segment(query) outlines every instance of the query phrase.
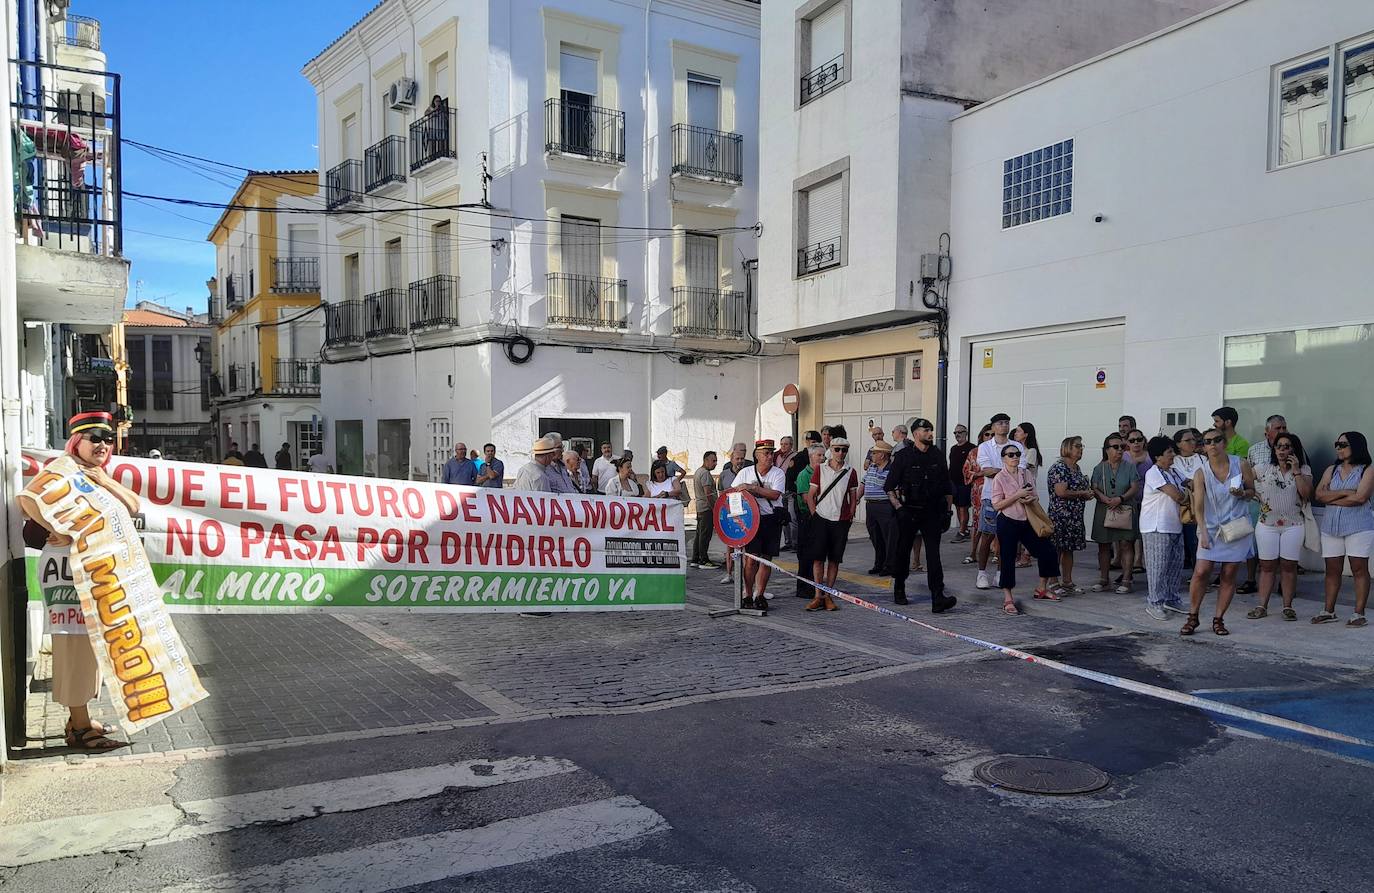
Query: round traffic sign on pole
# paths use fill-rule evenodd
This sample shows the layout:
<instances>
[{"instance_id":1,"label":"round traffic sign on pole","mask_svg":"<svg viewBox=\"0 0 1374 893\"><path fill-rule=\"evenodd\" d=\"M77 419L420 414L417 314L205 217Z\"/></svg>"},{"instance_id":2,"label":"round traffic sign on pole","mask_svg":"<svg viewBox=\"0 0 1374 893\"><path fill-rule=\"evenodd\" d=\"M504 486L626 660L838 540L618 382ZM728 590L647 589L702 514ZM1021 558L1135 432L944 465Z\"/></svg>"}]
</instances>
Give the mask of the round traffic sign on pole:
<instances>
[{"instance_id":1,"label":"round traffic sign on pole","mask_svg":"<svg viewBox=\"0 0 1374 893\"><path fill-rule=\"evenodd\" d=\"M723 544L729 547L738 548L747 545L758 532L761 514L757 501L751 494L742 492L727 492L719 495L713 510L716 533ZM739 497L737 505L732 508L732 497Z\"/></svg>"},{"instance_id":2,"label":"round traffic sign on pole","mask_svg":"<svg viewBox=\"0 0 1374 893\"><path fill-rule=\"evenodd\" d=\"M787 384L782 391L782 404L784 411L791 415L795 415L799 407L799 388L794 384Z\"/></svg>"}]
</instances>

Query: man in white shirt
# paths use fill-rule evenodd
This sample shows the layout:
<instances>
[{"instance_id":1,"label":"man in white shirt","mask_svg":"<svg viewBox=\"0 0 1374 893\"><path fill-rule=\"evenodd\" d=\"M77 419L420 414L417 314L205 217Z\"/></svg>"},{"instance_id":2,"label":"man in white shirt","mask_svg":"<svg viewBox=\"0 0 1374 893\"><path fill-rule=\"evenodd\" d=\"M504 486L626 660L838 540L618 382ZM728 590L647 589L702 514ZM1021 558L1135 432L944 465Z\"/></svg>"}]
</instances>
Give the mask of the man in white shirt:
<instances>
[{"instance_id":1,"label":"man in white shirt","mask_svg":"<svg viewBox=\"0 0 1374 893\"><path fill-rule=\"evenodd\" d=\"M607 442L603 442L600 447L601 454L591 466L591 477L600 490L603 479L608 480L610 475L614 475L615 471L613 463L614 459L611 444Z\"/></svg>"},{"instance_id":2,"label":"man in white shirt","mask_svg":"<svg viewBox=\"0 0 1374 893\"><path fill-rule=\"evenodd\" d=\"M745 547L746 554L768 559L776 558L780 551L781 527L781 505L785 490L785 472L773 464L775 445L772 439L760 439L755 442L755 464L744 468L735 476L730 489L749 493L755 497L760 509L760 524L756 535ZM772 567L745 558L743 571L745 579L742 607L766 611L768 606L766 589Z\"/></svg>"},{"instance_id":3,"label":"man in white shirt","mask_svg":"<svg viewBox=\"0 0 1374 893\"><path fill-rule=\"evenodd\" d=\"M988 479L994 478L1002 467L1001 456L1002 447L1007 443L1011 417L1004 413L997 413L990 418L993 436L978 446L977 459L979 474ZM983 535L979 541L977 553L978 572L976 587L984 590L992 588L987 569L992 542L996 535L996 512L989 497L990 488L985 486L979 518L978 529Z\"/></svg>"},{"instance_id":4,"label":"man in white shirt","mask_svg":"<svg viewBox=\"0 0 1374 893\"><path fill-rule=\"evenodd\" d=\"M541 438L532 444L532 460L522 466L515 479L512 489L542 492L549 492L549 487L546 472L558 450L558 446L549 438Z\"/></svg>"},{"instance_id":5,"label":"man in white shirt","mask_svg":"<svg viewBox=\"0 0 1374 893\"><path fill-rule=\"evenodd\" d=\"M849 463L849 444L846 438L836 436L831 443L830 458L810 482L806 500L813 515L811 548L813 579L818 583L833 587L844 552L856 507L860 483L858 475ZM839 610L829 594L817 589L815 596L806 607L806 611L829 610Z\"/></svg>"},{"instance_id":6,"label":"man in white shirt","mask_svg":"<svg viewBox=\"0 0 1374 893\"><path fill-rule=\"evenodd\" d=\"M308 458L307 465L312 473L322 474L327 473L333 473L333 469L326 458L321 451L317 450Z\"/></svg>"}]
</instances>

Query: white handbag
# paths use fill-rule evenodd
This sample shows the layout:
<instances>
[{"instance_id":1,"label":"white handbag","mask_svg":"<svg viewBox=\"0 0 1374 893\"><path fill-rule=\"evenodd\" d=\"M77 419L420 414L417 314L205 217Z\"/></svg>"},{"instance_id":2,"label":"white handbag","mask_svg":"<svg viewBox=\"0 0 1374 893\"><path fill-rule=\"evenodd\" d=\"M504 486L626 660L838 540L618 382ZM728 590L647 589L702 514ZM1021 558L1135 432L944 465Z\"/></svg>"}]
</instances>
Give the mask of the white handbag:
<instances>
[{"instance_id":1,"label":"white handbag","mask_svg":"<svg viewBox=\"0 0 1374 893\"><path fill-rule=\"evenodd\" d=\"M1254 534L1254 528L1247 516L1240 516L1221 525L1218 529L1218 536L1223 542L1231 543L1246 539Z\"/></svg>"}]
</instances>

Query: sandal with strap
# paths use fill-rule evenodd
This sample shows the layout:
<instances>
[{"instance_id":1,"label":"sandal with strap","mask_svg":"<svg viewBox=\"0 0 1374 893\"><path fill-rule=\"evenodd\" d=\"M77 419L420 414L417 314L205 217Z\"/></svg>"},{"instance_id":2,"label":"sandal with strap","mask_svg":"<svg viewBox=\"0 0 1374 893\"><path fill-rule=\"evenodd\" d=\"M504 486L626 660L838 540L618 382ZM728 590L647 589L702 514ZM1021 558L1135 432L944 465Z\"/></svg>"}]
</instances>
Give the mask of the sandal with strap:
<instances>
[{"instance_id":1,"label":"sandal with strap","mask_svg":"<svg viewBox=\"0 0 1374 893\"><path fill-rule=\"evenodd\" d=\"M127 742L120 741L109 738L103 732L91 727L77 728L72 727L67 730L64 739L67 746L74 749L93 750L109 750L127 746Z\"/></svg>"},{"instance_id":2,"label":"sandal with strap","mask_svg":"<svg viewBox=\"0 0 1374 893\"><path fill-rule=\"evenodd\" d=\"M1215 635L1220 636L1226 636L1230 634L1221 617L1214 617L1212 621L1212 630Z\"/></svg>"},{"instance_id":3,"label":"sandal with strap","mask_svg":"<svg viewBox=\"0 0 1374 893\"><path fill-rule=\"evenodd\" d=\"M1282 616L1285 621L1296 621L1297 617L1296 611L1291 607L1285 607L1282 611Z\"/></svg>"},{"instance_id":4,"label":"sandal with strap","mask_svg":"<svg viewBox=\"0 0 1374 893\"><path fill-rule=\"evenodd\" d=\"M1199 615L1195 613L1189 613L1183 626L1180 631L1180 635L1185 636L1189 636L1193 635L1196 629L1200 625Z\"/></svg>"},{"instance_id":5,"label":"sandal with strap","mask_svg":"<svg viewBox=\"0 0 1374 893\"><path fill-rule=\"evenodd\" d=\"M1255 606L1248 611L1246 615L1247 619L1262 619L1268 616L1268 613L1266 608L1262 606Z\"/></svg>"}]
</instances>

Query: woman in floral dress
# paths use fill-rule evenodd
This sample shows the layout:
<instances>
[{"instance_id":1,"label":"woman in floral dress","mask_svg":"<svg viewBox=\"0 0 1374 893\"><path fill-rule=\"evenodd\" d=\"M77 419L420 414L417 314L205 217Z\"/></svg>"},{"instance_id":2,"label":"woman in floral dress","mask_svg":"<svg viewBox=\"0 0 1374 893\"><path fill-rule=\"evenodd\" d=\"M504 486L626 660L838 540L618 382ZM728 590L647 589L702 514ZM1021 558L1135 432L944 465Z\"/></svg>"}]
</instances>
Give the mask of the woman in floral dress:
<instances>
[{"instance_id":1,"label":"woman in floral dress","mask_svg":"<svg viewBox=\"0 0 1374 893\"><path fill-rule=\"evenodd\" d=\"M1084 591L1073 583L1073 553L1086 547L1086 535L1084 517L1084 503L1093 498L1090 482L1078 466L1083 454L1082 437L1070 436L1061 441L1060 458L1050 469L1047 481L1050 493L1048 514L1054 525L1052 542L1059 555L1062 577L1055 589L1060 595L1080 594Z\"/></svg>"}]
</instances>

